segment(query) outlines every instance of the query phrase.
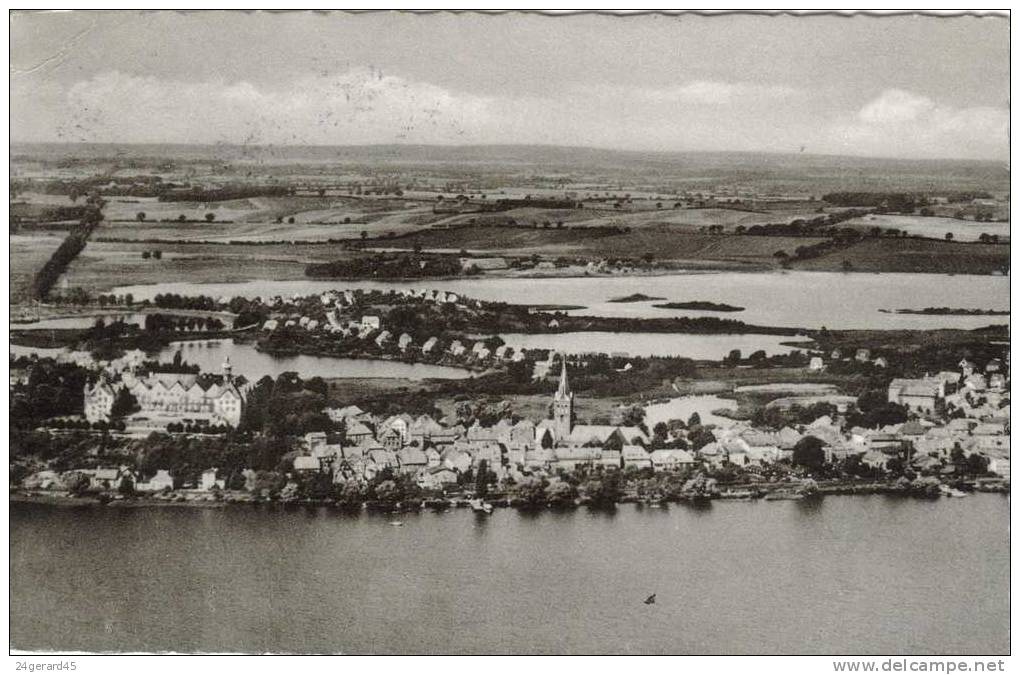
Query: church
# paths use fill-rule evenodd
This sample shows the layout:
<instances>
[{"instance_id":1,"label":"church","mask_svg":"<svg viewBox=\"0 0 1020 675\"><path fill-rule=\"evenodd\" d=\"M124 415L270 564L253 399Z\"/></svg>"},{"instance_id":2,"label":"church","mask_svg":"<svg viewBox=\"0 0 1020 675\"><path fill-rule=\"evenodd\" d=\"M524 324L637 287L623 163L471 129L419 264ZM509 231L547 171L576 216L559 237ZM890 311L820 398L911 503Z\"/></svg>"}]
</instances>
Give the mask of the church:
<instances>
[{"instance_id":1,"label":"church","mask_svg":"<svg viewBox=\"0 0 1020 675\"><path fill-rule=\"evenodd\" d=\"M612 442L618 442L621 446L637 444L647 446L650 441L648 434L639 427L610 425L575 424L574 395L570 389L567 372L566 361L564 356L558 387L552 402L552 418L543 421L536 425L536 443L538 447L601 447Z\"/></svg>"}]
</instances>

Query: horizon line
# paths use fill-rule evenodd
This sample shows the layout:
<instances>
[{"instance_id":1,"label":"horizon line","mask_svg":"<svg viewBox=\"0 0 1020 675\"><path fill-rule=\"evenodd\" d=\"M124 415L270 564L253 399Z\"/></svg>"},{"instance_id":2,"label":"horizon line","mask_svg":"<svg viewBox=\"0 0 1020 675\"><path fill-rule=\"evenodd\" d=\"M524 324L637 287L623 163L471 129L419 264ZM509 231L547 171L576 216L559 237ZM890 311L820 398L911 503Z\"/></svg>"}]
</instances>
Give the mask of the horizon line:
<instances>
[{"instance_id":1,"label":"horizon line","mask_svg":"<svg viewBox=\"0 0 1020 675\"><path fill-rule=\"evenodd\" d=\"M910 162L965 162L983 164L1003 164L1006 169L1010 168L1009 158L1001 159L985 159L954 157L911 157L884 155L815 153L809 152L793 152L772 150L647 150L600 146L574 145L561 145L546 143L405 143L398 142L350 144L313 144L244 143L220 141L214 142L142 141L64 141L10 140L10 148L19 145L72 146L150 146L159 145L175 147L200 147L213 148L220 147L261 149L280 148L380 148L388 147L403 148L537 148L667 156L688 154L717 155L765 155L790 157L834 158Z\"/></svg>"}]
</instances>

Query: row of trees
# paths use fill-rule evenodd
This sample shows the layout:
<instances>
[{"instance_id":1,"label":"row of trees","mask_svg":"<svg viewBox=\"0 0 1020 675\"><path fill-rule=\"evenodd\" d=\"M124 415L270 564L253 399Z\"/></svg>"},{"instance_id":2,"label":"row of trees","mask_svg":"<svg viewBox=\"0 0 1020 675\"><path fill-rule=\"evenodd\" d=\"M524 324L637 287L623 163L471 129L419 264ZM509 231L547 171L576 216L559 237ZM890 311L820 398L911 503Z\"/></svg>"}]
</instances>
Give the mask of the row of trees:
<instances>
[{"instance_id":1,"label":"row of trees","mask_svg":"<svg viewBox=\"0 0 1020 675\"><path fill-rule=\"evenodd\" d=\"M60 276L85 247L89 237L103 219L102 208L104 203L99 197L89 197L86 213L80 221L71 227L69 233L47 261L37 273L34 279L32 288L33 296L42 301L47 298L51 289L56 283Z\"/></svg>"}]
</instances>

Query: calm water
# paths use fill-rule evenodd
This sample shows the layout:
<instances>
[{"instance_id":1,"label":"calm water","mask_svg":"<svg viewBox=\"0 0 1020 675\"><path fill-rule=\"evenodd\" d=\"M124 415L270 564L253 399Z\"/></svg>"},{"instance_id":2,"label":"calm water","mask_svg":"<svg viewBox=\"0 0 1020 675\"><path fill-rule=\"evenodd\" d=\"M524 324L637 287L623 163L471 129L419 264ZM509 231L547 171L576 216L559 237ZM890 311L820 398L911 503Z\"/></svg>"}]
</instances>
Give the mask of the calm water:
<instances>
[{"instance_id":1,"label":"calm water","mask_svg":"<svg viewBox=\"0 0 1020 675\"><path fill-rule=\"evenodd\" d=\"M546 512L530 516L499 509L486 521L465 510L401 515L405 527L389 527L387 516L343 516L325 508L69 508L14 504L10 505L11 647L19 649L449 653L1005 653L1009 650L1008 498L978 494L967 499L926 502L879 497L829 498L815 506L798 502L714 503L707 509L622 507L613 514ZM641 600L655 591L659 602L647 607Z\"/></svg>"},{"instance_id":2,"label":"calm water","mask_svg":"<svg viewBox=\"0 0 1020 675\"><path fill-rule=\"evenodd\" d=\"M199 365L203 371L219 372L228 355L235 372L253 381L267 375L275 378L284 372L296 372L303 378L319 377L328 378L401 378L419 380L432 378L441 379L463 379L473 376L469 370L438 365L367 359L347 359L305 355L287 356L277 356L257 351L253 344L236 344L230 339L174 342L162 350L157 357L162 361L170 361L179 350L184 361Z\"/></svg>"},{"instance_id":3,"label":"calm water","mask_svg":"<svg viewBox=\"0 0 1020 675\"><path fill-rule=\"evenodd\" d=\"M674 419L680 419L686 422L694 413L698 414L702 424L712 424L722 427L728 427L734 425L734 420L714 414L713 411L724 410L736 410L738 406L735 400L723 398L713 395L688 395L645 406L645 424L650 429L660 422L666 423Z\"/></svg>"},{"instance_id":4,"label":"calm water","mask_svg":"<svg viewBox=\"0 0 1020 675\"><path fill-rule=\"evenodd\" d=\"M414 380L435 379L462 379L472 377L471 370L438 365L367 359L348 359L303 355L278 357L257 351L252 344L235 344L232 339L172 342L155 356L161 361L170 362L179 350L184 361L199 366L205 372L220 372L228 355L235 374L243 375L253 381L267 375L275 378L284 372L296 372L303 378L319 377L328 378L401 378ZM67 351L59 348L39 348L11 344L9 348L10 355L56 358Z\"/></svg>"},{"instance_id":5,"label":"calm water","mask_svg":"<svg viewBox=\"0 0 1020 675\"><path fill-rule=\"evenodd\" d=\"M86 329L94 326L98 316L70 316L47 319L41 319L36 321L21 323L12 323L11 328L15 330L71 329ZM106 325L119 321L140 326L144 324L145 314L131 313L129 314L117 314L101 315Z\"/></svg>"},{"instance_id":6,"label":"calm water","mask_svg":"<svg viewBox=\"0 0 1020 675\"><path fill-rule=\"evenodd\" d=\"M879 309L942 307L1009 310L1009 278L971 275L887 274L851 274L789 271L754 273L708 273L645 277L568 278L537 279L513 278L479 278L444 281L392 282L354 282L310 280L199 284L185 282L119 287L114 293L132 293L136 299L150 298L157 293L206 294L215 297L241 295L247 297L319 293L330 288L395 289L425 287L447 289L474 298L496 301L579 305L587 308L576 312L590 315L632 317L720 316L758 325L817 328L920 328L943 327L971 328L997 323L1008 323L1008 316L932 316L884 314ZM705 300L745 307L743 312L723 313L657 309L651 305L663 302L611 303L611 299L636 293L665 298L669 301Z\"/></svg>"}]
</instances>

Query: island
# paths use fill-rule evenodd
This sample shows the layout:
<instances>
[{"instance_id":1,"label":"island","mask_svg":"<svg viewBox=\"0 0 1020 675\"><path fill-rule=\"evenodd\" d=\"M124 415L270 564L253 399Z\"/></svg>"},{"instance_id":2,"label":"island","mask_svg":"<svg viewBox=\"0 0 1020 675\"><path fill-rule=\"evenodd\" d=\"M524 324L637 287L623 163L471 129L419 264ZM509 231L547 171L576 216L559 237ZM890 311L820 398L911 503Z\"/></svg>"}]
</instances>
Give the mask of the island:
<instances>
[{"instance_id":1,"label":"island","mask_svg":"<svg viewBox=\"0 0 1020 675\"><path fill-rule=\"evenodd\" d=\"M671 302L653 305L653 307L663 309L697 310L702 311L729 312L737 312L744 311L745 308L724 303L717 303L709 301L688 301L684 302Z\"/></svg>"},{"instance_id":2,"label":"island","mask_svg":"<svg viewBox=\"0 0 1020 675\"><path fill-rule=\"evenodd\" d=\"M964 316L1009 316L1010 310L973 309L965 308L936 307L928 307L923 309L903 309L889 310L883 309L878 311L885 313L916 315Z\"/></svg>"},{"instance_id":3,"label":"island","mask_svg":"<svg viewBox=\"0 0 1020 675\"><path fill-rule=\"evenodd\" d=\"M632 303L650 301L664 300L665 298L647 295L639 293L628 295L611 299L607 302L616 303Z\"/></svg>"}]
</instances>

